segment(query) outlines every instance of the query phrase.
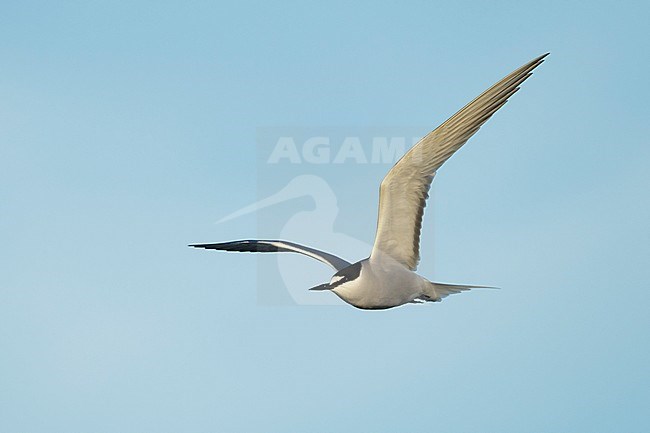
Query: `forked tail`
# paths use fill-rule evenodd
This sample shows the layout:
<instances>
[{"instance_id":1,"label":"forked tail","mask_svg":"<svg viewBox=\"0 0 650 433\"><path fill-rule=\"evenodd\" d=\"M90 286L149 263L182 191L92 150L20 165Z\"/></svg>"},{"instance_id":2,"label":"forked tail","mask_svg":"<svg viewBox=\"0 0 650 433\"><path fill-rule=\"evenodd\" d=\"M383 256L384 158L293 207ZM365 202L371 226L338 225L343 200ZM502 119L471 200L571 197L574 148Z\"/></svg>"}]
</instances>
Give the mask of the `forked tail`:
<instances>
[{"instance_id":1,"label":"forked tail","mask_svg":"<svg viewBox=\"0 0 650 433\"><path fill-rule=\"evenodd\" d=\"M425 301L438 302L449 295L459 293L473 289L479 288L494 289L499 289L496 287L485 286L469 285L461 285L449 284L430 282L430 291L427 295Z\"/></svg>"}]
</instances>

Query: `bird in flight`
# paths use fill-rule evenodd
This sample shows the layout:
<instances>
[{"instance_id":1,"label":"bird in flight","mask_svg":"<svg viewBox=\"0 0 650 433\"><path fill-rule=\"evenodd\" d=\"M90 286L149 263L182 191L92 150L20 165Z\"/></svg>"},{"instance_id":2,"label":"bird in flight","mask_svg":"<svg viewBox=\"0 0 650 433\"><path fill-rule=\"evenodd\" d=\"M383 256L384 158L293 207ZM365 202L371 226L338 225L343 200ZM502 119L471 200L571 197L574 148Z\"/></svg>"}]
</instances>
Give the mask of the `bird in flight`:
<instances>
[{"instance_id":1,"label":"bird in flight","mask_svg":"<svg viewBox=\"0 0 650 433\"><path fill-rule=\"evenodd\" d=\"M353 264L334 255L313 248L282 240L245 240L217 243L189 245L196 248L241 252L292 252L305 255L331 266L336 272L329 281L308 290L331 291L344 301L360 309L386 309L410 303L438 302L448 295L484 286L457 285L432 282L415 273L419 260L419 242L423 215L431 183L439 168L496 112L543 61L547 53L522 66L495 84L476 98L413 146L391 169L381 183L377 228L374 244L369 257Z\"/></svg>"}]
</instances>

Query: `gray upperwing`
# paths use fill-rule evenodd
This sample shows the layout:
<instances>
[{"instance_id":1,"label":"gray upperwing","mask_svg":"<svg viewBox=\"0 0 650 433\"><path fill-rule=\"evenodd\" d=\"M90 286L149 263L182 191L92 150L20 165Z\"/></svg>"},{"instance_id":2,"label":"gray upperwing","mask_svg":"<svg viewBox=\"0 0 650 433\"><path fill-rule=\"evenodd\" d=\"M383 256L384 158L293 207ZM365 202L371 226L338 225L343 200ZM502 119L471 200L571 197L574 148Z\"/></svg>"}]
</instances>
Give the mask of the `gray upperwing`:
<instances>
[{"instance_id":1,"label":"gray upperwing","mask_svg":"<svg viewBox=\"0 0 650 433\"><path fill-rule=\"evenodd\" d=\"M547 54L535 59L511 73L484 92L413 146L391 169L381 183L377 229L371 259L380 252L386 253L411 270L416 270L420 258L419 247L422 220L431 183L438 169L501 107L518 90L520 85L531 75L533 70L542 63Z\"/></svg>"}]
</instances>

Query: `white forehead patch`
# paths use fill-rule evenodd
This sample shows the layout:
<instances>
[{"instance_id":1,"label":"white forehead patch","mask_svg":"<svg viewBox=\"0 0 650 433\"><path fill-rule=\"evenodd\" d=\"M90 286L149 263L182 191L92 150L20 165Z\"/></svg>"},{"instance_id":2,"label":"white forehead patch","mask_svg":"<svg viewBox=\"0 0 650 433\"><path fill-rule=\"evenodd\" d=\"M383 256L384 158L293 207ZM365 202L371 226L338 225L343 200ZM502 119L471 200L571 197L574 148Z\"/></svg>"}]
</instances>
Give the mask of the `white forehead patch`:
<instances>
[{"instance_id":1,"label":"white forehead patch","mask_svg":"<svg viewBox=\"0 0 650 433\"><path fill-rule=\"evenodd\" d=\"M344 278L345 277L338 275L334 275L336 276L333 276L330 282L330 284L334 284Z\"/></svg>"}]
</instances>

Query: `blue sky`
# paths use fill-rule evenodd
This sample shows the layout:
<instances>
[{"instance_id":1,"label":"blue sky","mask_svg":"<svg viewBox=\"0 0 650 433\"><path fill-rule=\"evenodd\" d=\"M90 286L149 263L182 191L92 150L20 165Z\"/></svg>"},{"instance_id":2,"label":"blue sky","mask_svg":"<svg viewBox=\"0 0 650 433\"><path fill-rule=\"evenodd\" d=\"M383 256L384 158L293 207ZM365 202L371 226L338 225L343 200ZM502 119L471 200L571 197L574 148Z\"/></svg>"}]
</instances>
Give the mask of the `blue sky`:
<instances>
[{"instance_id":1,"label":"blue sky","mask_svg":"<svg viewBox=\"0 0 650 433\"><path fill-rule=\"evenodd\" d=\"M0 418L5 432L100 432L437 431L446 432L649 431L650 271L650 198L647 17L650 7L640 2L468 2L297 3L137 2L16 2L0 6ZM329 128L408 127L427 132L506 73L547 50L552 54L516 96L439 172L423 226L421 274L440 281L497 285L503 289L456 295L439 304L367 313L346 306L260 305L258 271L277 259L192 250L186 244L253 237L264 230L266 218L290 218L289 207L270 208L220 225L215 220L259 199L259 128ZM351 185L359 193L340 193L336 230L372 243L379 181L390 166L342 164L318 169L334 185Z\"/></svg>"}]
</instances>

